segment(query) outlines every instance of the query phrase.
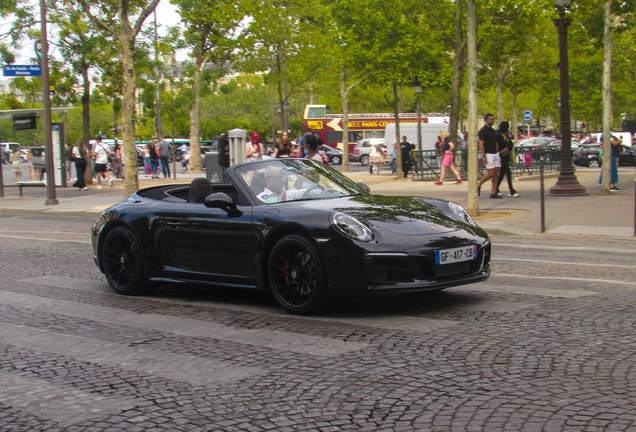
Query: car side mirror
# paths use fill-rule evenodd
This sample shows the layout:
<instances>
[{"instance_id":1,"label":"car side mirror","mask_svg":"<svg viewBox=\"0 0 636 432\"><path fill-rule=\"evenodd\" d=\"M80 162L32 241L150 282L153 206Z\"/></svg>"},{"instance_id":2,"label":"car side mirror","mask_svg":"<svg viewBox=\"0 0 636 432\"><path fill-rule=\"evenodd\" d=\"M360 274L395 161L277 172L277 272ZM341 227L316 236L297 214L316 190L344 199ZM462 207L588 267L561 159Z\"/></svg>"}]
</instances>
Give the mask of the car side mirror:
<instances>
[{"instance_id":1,"label":"car side mirror","mask_svg":"<svg viewBox=\"0 0 636 432\"><path fill-rule=\"evenodd\" d=\"M357 182L357 186L358 185L364 189L368 192L370 193L371 192L370 187L365 184L361 182Z\"/></svg>"},{"instance_id":2,"label":"car side mirror","mask_svg":"<svg viewBox=\"0 0 636 432\"><path fill-rule=\"evenodd\" d=\"M204 202L205 208L218 208L223 210L227 212L229 217L239 217L244 214L238 209L236 205L232 200L227 194L221 192L217 192L209 195L205 198Z\"/></svg>"}]
</instances>

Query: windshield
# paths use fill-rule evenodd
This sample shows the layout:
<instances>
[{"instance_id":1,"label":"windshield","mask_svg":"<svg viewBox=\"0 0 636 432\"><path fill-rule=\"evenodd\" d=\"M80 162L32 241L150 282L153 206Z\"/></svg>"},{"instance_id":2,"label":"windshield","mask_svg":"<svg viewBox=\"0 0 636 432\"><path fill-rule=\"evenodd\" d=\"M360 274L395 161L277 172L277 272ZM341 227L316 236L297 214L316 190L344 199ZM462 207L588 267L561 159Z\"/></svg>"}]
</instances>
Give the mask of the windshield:
<instances>
[{"instance_id":1,"label":"windshield","mask_svg":"<svg viewBox=\"0 0 636 432\"><path fill-rule=\"evenodd\" d=\"M321 163L306 159L275 159L265 161L249 163L236 168L235 172L249 187L258 200L264 204L271 204L284 201L293 201L335 198L345 196L358 195L368 193L364 189L342 174L326 165Z\"/></svg>"}]
</instances>

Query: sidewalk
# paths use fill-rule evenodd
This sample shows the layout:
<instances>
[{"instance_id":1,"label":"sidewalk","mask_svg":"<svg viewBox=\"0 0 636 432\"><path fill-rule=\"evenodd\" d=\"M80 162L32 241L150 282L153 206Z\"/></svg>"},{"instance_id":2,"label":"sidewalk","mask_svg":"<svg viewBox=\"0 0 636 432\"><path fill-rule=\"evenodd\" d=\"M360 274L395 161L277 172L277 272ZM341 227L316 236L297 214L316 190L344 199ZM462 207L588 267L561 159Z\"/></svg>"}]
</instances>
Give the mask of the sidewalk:
<instances>
[{"instance_id":1,"label":"sidewalk","mask_svg":"<svg viewBox=\"0 0 636 432\"><path fill-rule=\"evenodd\" d=\"M619 171L621 192L606 196L600 195L601 187L598 182L599 170L577 170L578 179L590 195L574 197L551 197L547 195L556 182L556 175L545 176L545 221L547 233L551 235L578 236L609 236L634 241L634 211L635 205L633 176L635 169L625 168ZM74 188L55 188L59 205L45 206L46 188L28 188L24 190L24 197L18 197L18 187L4 186L5 197L0 199L0 214L33 214L96 218L100 211L123 200L123 180L115 180L112 189L107 184L100 190L92 188L87 191L79 191ZM489 199L489 182L482 187L482 195L479 199L480 215L474 218L489 234L528 236L540 234L540 185L538 177L522 177L512 181L520 196L516 198L508 197L507 185L502 184L503 199ZM446 182L440 187L431 182L412 181L408 179L398 179L387 171L376 174L355 172L343 173L353 180L367 184L374 194L422 196L446 199L467 207L468 182L457 185L453 182ZM139 188L169 183L180 184L187 183L202 174L180 174L176 181L172 179L147 179L143 176L139 177Z\"/></svg>"}]
</instances>

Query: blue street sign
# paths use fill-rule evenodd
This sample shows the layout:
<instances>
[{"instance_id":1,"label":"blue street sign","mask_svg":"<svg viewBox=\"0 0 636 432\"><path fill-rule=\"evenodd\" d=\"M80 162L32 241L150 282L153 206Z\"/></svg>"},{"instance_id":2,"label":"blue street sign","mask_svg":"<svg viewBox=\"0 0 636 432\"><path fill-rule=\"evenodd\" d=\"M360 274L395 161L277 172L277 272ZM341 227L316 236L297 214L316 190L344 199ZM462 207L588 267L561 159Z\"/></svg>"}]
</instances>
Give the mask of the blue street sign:
<instances>
[{"instance_id":1,"label":"blue street sign","mask_svg":"<svg viewBox=\"0 0 636 432\"><path fill-rule=\"evenodd\" d=\"M532 113L533 112L529 110L525 110L527 111L524 111L524 120L527 124L531 123Z\"/></svg>"},{"instance_id":2,"label":"blue street sign","mask_svg":"<svg viewBox=\"0 0 636 432\"><path fill-rule=\"evenodd\" d=\"M3 68L3 76L42 76L41 66L39 65L4 65Z\"/></svg>"}]
</instances>

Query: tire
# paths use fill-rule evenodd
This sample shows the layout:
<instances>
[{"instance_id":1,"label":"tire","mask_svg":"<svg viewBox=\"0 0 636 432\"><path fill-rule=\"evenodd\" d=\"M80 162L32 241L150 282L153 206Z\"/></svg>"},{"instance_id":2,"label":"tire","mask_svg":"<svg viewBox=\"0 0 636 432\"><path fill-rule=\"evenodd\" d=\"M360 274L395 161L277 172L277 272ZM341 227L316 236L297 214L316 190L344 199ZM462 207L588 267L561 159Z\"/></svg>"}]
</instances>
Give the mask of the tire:
<instances>
[{"instance_id":1,"label":"tire","mask_svg":"<svg viewBox=\"0 0 636 432\"><path fill-rule=\"evenodd\" d=\"M595 159L592 159L588 161L588 167L593 168L599 168L601 165L600 161Z\"/></svg>"},{"instance_id":2,"label":"tire","mask_svg":"<svg viewBox=\"0 0 636 432\"><path fill-rule=\"evenodd\" d=\"M368 166L370 160L368 155L362 155L360 159L360 163L364 166Z\"/></svg>"},{"instance_id":3,"label":"tire","mask_svg":"<svg viewBox=\"0 0 636 432\"><path fill-rule=\"evenodd\" d=\"M331 161L332 164L338 165L342 163L342 158L340 156L336 155L337 156L332 156Z\"/></svg>"},{"instance_id":4,"label":"tire","mask_svg":"<svg viewBox=\"0 0 636 432\"><path fill-rule=\"evenodd\" d=\"M326 280L323 269L322 258L312 243L304 237L297 235L288 235L277 242L270 255L268 266L268 276L269 286L277 302L288 311L294 314L305 315L317 312L323 305L327 297Z\"/></svg>"},{"instance_id":5,"label":"tire","mask_svg":"<svg viewBox=\"0 0 636 432\"><path fill-rule=\"evenodd\" d=\"M110 285L118 294L129 295L136 295L143 294L148 292L145 282L143 257L141 248L135 236L128 228L122 227L116 227L109 232L106 237L102 249L101 258L103 271Z\"/></svg>"}]
</instances>

